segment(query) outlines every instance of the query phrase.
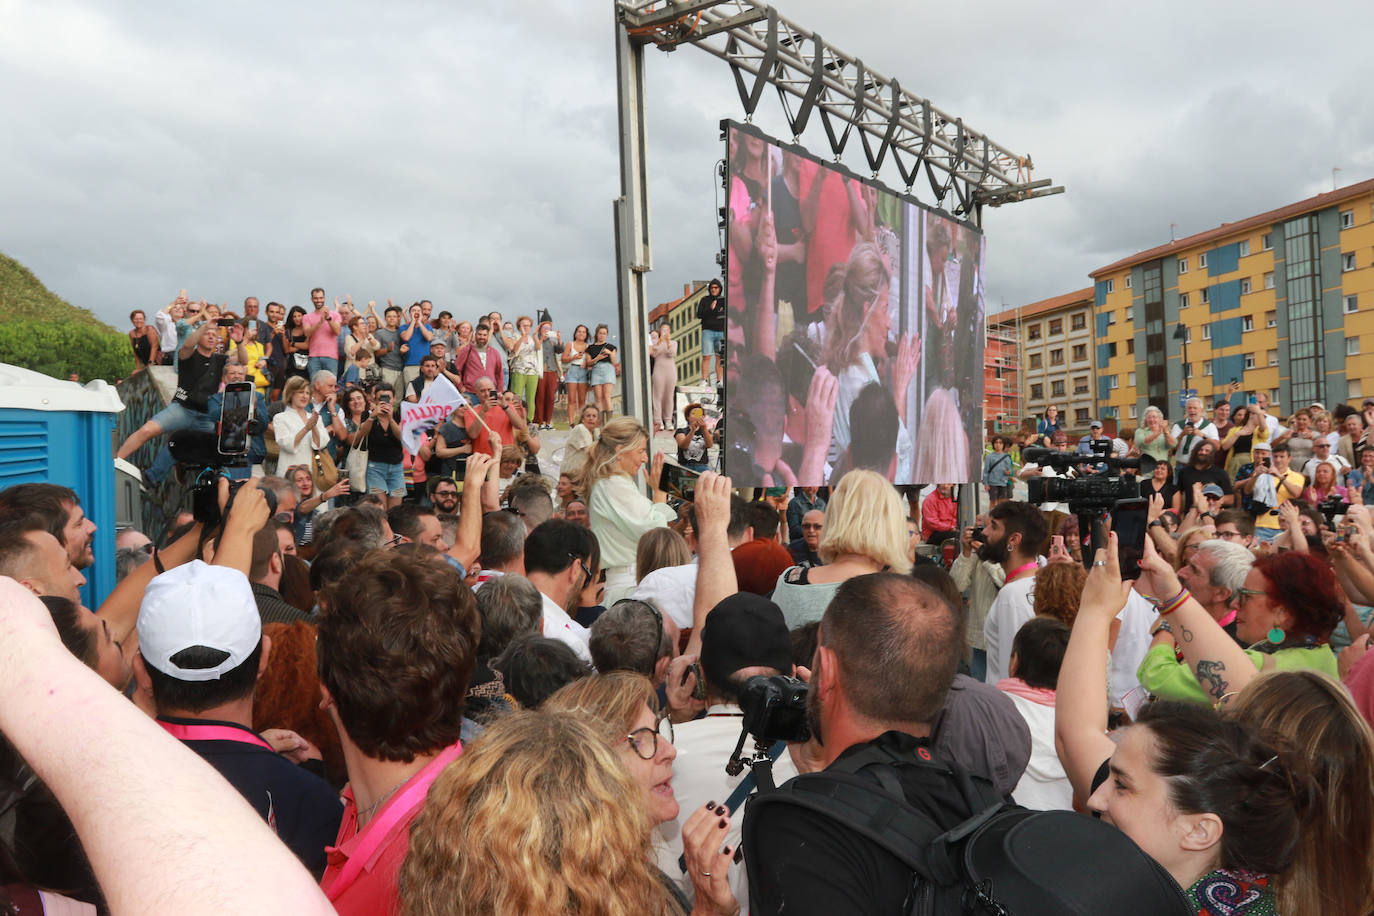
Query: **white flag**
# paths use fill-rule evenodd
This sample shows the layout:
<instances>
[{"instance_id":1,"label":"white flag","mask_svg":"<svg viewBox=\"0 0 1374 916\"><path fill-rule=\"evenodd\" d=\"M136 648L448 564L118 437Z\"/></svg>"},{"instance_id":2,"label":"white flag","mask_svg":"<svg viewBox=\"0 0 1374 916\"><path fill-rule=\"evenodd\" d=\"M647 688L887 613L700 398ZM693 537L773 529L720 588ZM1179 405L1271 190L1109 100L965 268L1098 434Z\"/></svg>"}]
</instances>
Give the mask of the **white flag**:
<instances>
[{"instance_id":1,"label":"white flag","mask_svg":"<svg viewBox=\"0 0 1374 916\"><path fill-rule=\"evenodd\" d=\"M412 455L416 454L420 446L419 437L421 432L429 433L444 421L453 410L467 401L445 376L441 375L430 384L424 396L417 402L402 401L401 407L402 443L406 451Z\"/></svg>"}]
</instances>

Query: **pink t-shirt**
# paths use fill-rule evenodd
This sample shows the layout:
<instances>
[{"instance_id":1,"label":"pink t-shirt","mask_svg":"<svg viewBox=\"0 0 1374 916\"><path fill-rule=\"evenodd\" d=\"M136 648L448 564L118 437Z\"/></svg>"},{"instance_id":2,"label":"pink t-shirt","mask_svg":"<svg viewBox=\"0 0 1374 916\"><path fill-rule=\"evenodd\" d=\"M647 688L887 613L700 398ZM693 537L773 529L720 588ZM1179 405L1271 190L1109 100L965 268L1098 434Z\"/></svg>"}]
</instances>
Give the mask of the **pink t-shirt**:
<instances>
[{"instance_id":1,"label":"pink t-shirt","mask_svg":"<svg viewBox=\"0 0 1374 916\"><path fill-rule=\"evenodd\" d=\"M335 333L326 320L342 321L339 312L327 310L313 311L303 316L303 326L308 335L311 328L322 321L326 321L325 325L310 339L308 355L312 357L321 357L338 358L338 339L340 335Z\"/></svg>"}]
</instances>

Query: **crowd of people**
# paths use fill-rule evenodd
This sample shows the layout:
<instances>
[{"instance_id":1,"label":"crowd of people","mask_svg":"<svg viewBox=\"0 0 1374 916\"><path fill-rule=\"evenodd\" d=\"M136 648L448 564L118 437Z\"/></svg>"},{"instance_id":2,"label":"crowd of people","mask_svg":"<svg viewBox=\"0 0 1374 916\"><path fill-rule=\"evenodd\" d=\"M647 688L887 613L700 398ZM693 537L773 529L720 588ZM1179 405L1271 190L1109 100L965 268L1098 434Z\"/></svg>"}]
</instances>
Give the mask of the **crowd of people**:
<instances>
[{"instance_id":1,"label":"crowd of people","mask_svg":"<svg viewBox=\"0 0 1374 916\"><path fill-rule=\"evenodd\" d=\"M1272 422L1264 402L1205 418L1195 402L1175 427L1153 411L1129 444L1104 435L1098 423L1074 446L1053 416L986 452L990 509L962 526L954 487L895 488L880 470L851 468L831 486L734 490L731 479L704 469L688 501L660 488L665 457L638 419L579 404L575 460L555 480L507 446L503 431L539 435L522 402L540 399L541 364L526 362L533 321L515 321L510 388L490 336L500 316L476 323L457 363L437 359L421 306L407 326L390 307L375 330L357 318L352 370L394 339L427 339L430 356L336 397L338 356L307 355L304 370L281 378L277 464L235 486L218 479L219 521L187 511L159 532L117 531L114 557L94 555L93 528L75 491L47 483L0 490L0 908L16 913L171 911L397 913L759 914L950 912L972 898L1008 913L1097 911L1210 914L1366 914L1374 907L1374 664L1369 629L1374 597L1374 522L1360 492L1373 410ZM1089 557L1063 508L1015 499L1015 480L1059 472L1020 458L1029 446L1076 452L1069 474L1094 474L1108 455L1159 454L1148 480L1151 521L1139 575L1123 579L1116 535ZM443 374L470 381L473 422L445 419L407 469L393 405ZM255 363L241 318L216 345L203 317L179 350L181 371L215 360L234 379ZM115 562L119 584L94 608L83 607L84 569ZM321 487L317 451L347 440L336 482ZM195 402L177 404L150 436L197 422ZM679 449L708 434L687 410ZM314 335L333 321L319 297ZM366 440L365 466L347 457ZM1324 456L1349 450L1348 469Z\"/></svg>"}]
</instances>

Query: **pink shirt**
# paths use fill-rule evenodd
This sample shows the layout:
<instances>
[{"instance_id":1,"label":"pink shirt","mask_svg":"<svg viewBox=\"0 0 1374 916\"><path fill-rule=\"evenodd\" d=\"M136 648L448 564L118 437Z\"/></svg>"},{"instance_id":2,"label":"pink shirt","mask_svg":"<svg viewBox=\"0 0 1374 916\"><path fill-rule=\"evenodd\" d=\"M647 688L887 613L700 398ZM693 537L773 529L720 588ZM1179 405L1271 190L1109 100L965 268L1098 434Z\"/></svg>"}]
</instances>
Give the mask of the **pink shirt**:
<instances>
[{"instance_id":1,"label":"pink shirt","mask_svg":"<svg viewBox=\"0 0 1374 916\"><path fill-rule=\"evenodd\" d=\"M303 315L303 327L308 335L311 328L325 320L325 325L310 339L308 355L312 357L319 357L338 358L338 342L339 336L327 322L326 319L341 321L340 312L327 310L313 311Z\"/></svg>"}]
</instances>

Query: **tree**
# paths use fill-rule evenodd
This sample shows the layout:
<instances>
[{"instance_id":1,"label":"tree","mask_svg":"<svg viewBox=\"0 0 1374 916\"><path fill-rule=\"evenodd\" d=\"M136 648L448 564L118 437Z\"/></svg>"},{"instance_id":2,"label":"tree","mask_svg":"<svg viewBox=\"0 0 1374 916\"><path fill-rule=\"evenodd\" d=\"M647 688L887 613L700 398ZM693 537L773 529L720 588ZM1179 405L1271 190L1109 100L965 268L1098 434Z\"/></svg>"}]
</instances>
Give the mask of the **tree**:
<instances>
[{"instance_id":1,"label":"tree","mask_svg":"<svg viewBox=\"0 0 1374 916\"><path fill-rule=\"evenodd\" d=\"M132 348L127 335L90 326L34 320L0 322L0 362L27 368L60 379L65 379L70 372L77 372L83 381L99 378L112 382L128 376L134 369Z\"/></svg>"}]
</instances>

